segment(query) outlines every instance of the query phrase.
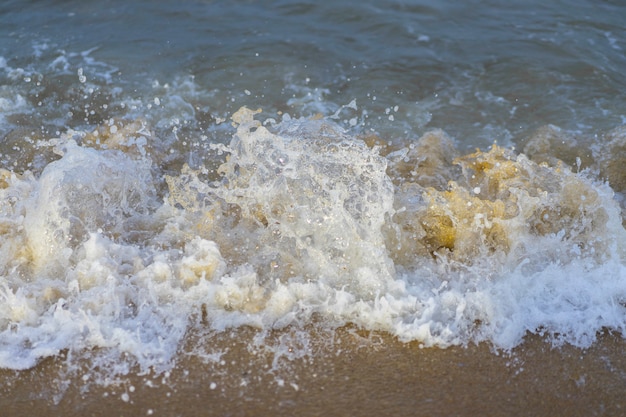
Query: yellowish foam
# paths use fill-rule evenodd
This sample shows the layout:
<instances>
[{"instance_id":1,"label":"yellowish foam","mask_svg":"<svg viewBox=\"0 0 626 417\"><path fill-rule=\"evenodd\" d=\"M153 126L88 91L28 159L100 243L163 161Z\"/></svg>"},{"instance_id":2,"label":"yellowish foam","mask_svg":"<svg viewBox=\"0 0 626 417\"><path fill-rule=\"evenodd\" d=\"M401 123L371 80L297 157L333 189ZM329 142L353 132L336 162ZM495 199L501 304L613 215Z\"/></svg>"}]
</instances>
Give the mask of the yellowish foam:
<instances>
[{"instance_id":1,"label":"yellowish foam","mask_svg":"<svg viewBox=\"0 0 626 417\"><path fill-rule=\"evenodd\" d=\"M450 156L440 151L449 138L440 133L428 134L429 147L421 146L421 159L413 158L415 166L407 166L406 157L394 172L405 174L398 193L420 193L419 199L424 203L395 214L402 230L417 239L430 253L469 265L476 259L498 253L505 256L517 246L542 236L558 236L583 251L600 259L617 240L611 232L610 216L606 211L617 209L609 190L583 176L575 174L564 164L558 163L553 166L534 163L524 156L494 145L488 152L480 151L454 159L451 163L461 168L462 176L449 181L447 188L420 185L422 169L425 169L425 184L431 183L433 169L419 161L438 161L434 166L438 172L446 172L445 162ZM401 249L407 251L412 239L404 236ZM398 201L407 201L406 195ZM418 243L416 253L421 251Z\"/></svg>"}]
</instances>

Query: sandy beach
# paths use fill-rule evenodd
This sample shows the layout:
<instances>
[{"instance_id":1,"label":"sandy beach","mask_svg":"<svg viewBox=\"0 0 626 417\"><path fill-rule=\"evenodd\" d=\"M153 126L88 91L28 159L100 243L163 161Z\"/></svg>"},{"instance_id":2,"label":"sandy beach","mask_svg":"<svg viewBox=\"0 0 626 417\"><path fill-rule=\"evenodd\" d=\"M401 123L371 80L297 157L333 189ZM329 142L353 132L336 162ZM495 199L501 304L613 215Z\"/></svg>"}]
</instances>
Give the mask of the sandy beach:
<instances>
[{"instance_id":1,"label":"sandy beach","mask_svg":"<svg viewBox=\"0 0 626 417\"><path fill-rule=\"evenodd\" d=\"M531 337L512 353L497 353L485 345L443 349L419 347L415 344L403 344L383 335L342 329L337 331L334 346L318 352L314 357L285 361L278 371L268 371L272 355L253 354L245 347L253 332L246 331L224 334L212 342L227 345L229 349L221 364L204 363L196 358L181 357L176 368L168 375L129 376L120 383L107 386L88 385L78 376L71 378L67 389L56 405L50 396L58 392L65 362L60 358L48 359L32 370L20 372L1 371L0 380L2 387L0 405L4 416L45 415L80 416L192 416L196 415L227 416L381 416L385 415L472 416L480 415L539 416L619 416L626 406L626 360L623 354L624 343L620 336L604 334L595 345L585 350L566 346L554 348L538 337Z\"/></svg>"}]
</instances>

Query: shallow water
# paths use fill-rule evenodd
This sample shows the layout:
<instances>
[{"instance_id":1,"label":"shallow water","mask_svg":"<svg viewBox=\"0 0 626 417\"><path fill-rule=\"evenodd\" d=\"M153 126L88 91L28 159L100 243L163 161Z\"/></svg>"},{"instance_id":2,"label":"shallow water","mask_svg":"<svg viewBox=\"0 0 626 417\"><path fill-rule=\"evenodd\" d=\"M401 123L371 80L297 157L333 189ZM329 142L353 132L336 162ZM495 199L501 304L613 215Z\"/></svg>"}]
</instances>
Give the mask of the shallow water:
<instances>
[{"instance_id":1,"label":"shallow water","mask_svg":"<svg viewBox=\"0 0 626 417\"><path fill-rule=\"evenodd\" d=\"M0 7L0 163L0 298L0 367L9 370L36 369L39 362L62 356L62 373L89 384L111 386L137 375L169 373L183 357L219 359L229 349L217 339L250 328L255 330L251 349L268 356L270 374L291 361L317 357L313 345L334 345L334 330L348 326L385 335L415 347L486 346L495 354L525 347L524 338L535 334L547 345L593 348L599 332L622 333L626 322L626 233L623 226L626 148L623 5L580 1L512 5L505 2L270 2L110 2L105 5L80 2L9 2ZM203 334L203 343L191 343L188 334ZM60 402L67 385L51 395ZM278 343L272 340L274 331L284 332Z\"/></svg>"}]
</instances>

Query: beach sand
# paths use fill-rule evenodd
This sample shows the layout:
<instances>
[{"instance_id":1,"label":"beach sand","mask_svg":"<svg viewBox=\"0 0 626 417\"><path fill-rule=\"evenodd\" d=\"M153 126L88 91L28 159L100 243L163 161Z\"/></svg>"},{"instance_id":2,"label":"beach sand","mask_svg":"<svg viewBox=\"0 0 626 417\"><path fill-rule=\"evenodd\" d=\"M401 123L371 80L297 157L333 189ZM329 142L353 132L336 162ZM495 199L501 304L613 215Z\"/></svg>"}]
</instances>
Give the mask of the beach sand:
<instances>
[{"instance_id":1,"label":"beach sand","mask_svg":"<svg viewBox=\"0 0 626 417\"><path fill-rule=\"evenodd\" d=\"M623 354L624 342L620 335L603 334L591 348L555 347L539 336L531 336L512 352L496 352L485 344L446 348L420 348L417 343L404 344L383 334L369 333L344 328L335 331L332 344L320 337L322 347L317 347L315 355L280 361L279 369L270 370L273 357L250 348L255 332L243 329L218 334L206 339L189 336L188 344L210 343L224 347L227 352L217 361L201 360L196 356L180 354L175 368L165 374L136 375L132 373L107 386L85 383L87 378L79 372L64 382L69 384L61 396L65 359L61 357L46 359L35 368L20 372L0 370L0 408L2 416L49 415L76 416L184 416L205 415L228 416L409 416L417 415L440 416L506 415L511 416L620 416L626 411L626 358Z\"/></svg>"}]
</instances>

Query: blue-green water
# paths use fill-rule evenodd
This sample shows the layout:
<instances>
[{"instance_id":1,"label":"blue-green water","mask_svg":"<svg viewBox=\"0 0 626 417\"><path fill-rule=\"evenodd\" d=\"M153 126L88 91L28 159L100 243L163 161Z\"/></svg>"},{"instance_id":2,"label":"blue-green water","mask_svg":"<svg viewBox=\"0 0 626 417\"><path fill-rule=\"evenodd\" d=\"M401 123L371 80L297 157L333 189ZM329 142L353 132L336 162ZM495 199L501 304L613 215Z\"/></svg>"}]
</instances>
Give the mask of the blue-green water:
<instances>
[{"instance_id":1,"label":"blue-green water","mask_svg":"<svg viewBox=\"0 0 626 417\"><path fill-rule=\"evenodd\" d=\"M41 75L48 89L78 89L77 78L64 78L62 74L75 75L80 66L101 95L114 94L120 100L133 98L145 105L153 101L155 81L171 86L193 77L196 105L213 114L230 114L242 105L263 107L269 114L280 110L299 117L319 112L327 116L356 98L360 127L407 137L419 135L427 128L443 128L468 147L487 146L495 140L514 145L536 128L549 123L571 130L593 134L624 123L624 105L624 5L619 2L568 1L519 3L496 1L399 1L329 2L183 1L35 2L16 1L3 4L1 13L2 41L0 52L6 61L4 88L19 92L36 107L35 88L7 74L10 68ZM49 106L67 106L72 97L51 97ZM392 124L384 111L396 108ZM42 114L32 125L51 121ZM73 120L54 120L65 127Z\"/></svg>"}]
</instances>

